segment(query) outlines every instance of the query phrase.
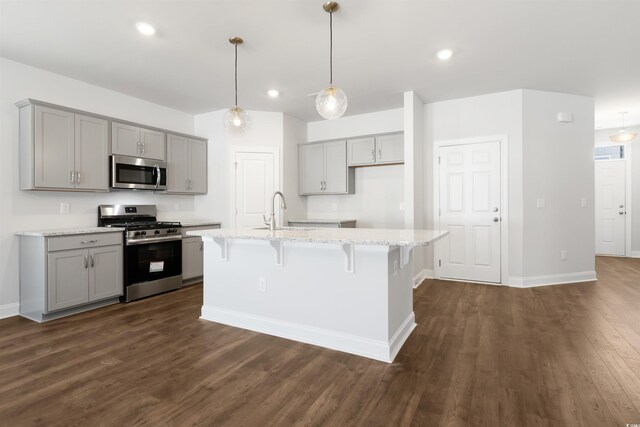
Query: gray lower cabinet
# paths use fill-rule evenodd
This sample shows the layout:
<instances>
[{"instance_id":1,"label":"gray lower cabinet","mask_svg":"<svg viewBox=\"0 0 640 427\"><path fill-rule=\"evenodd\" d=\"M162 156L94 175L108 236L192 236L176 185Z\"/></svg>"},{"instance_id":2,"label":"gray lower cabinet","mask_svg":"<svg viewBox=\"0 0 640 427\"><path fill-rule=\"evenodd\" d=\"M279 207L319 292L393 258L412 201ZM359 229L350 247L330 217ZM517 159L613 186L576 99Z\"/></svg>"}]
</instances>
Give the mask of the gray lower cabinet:
<instances>
[{"instance_id":1,"label":"gray lower cabinet","mask_svg":"<svg viewBox=\"0 0 640 427\"><path fill-rule=\"evenodd\" d=\"M167 193L194 194L207 194L207 141L200 140L179 135L167 134Z\"/></svg>"},{"instance_id":2,"label":"gray lower cabinet","mask_svg":"<svg viewBox=\"0 0 640 427\"><path fill-rule=\"evenodd\" d=\"M165 133L154 130L123 123L116 122L112 122L112 134L111 138L112 146L112 153L128 156L162 160L166 160L165 143Z\"/></svg>"},{"instance_id":3,"label":"gray lower cabinet","mask_svg":"<svg viewBox=\"0 0 640 427\"><path fill-rule=\"evenodd\" d=\"M220 223L213 223L209 225L187 226L182 226L182 271L183 281L188 282L194 282L203 277L203 243L201 237L197 236L188 236L186 231L191 231L207 229L215 229L220 228Z\"/></svg>"},{"instance_id":4,"label":"gray lower cabinet","mask_svg":"<svg viewBox=\"0 0 640 427\"><path fill-rule=\"evenodd\" d=\"M20 314L25 317L40 322L117 302L119 296L123 294L123 261L122 232L55 236L21 236L20 249Z\"/></svg>"},{"instance_id":5,"label":"gray lower cabinet","mask_svg":"<svg viewBox=\"0 0 640 427\"><path fill-rule=\"evenodd\" d=\"M26 101L19 104L20 124L19 130L20 144L20 189L25 190L63 190L108 191L109 170L108 165L108 121L98 117L79 114L62 109L54 108Z\"/></svg>"},{"instance_id":6,"label":"gray lower cabinet","mask_svg":"<svg viewBox=\"0 0 640 427\"><path fill-rule=\"evenodd\" d=\"M304 228L308 227L313 228L356 228L356 220L303 220L299 221L293 220L288 221L288 226L293 227L300 227Z\"/></svg>"}]
</instances>

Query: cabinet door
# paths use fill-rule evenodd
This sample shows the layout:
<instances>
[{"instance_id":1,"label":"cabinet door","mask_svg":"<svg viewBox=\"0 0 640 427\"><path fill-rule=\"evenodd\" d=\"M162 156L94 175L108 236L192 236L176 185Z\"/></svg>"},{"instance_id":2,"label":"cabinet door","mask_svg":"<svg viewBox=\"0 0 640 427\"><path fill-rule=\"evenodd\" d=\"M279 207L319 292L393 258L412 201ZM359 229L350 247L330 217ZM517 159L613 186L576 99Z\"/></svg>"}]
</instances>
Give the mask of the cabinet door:
<instances>
[{"instance_id":1,"label":"cabinet door","mask_svg":"<svg viewBox=\"0 0 640 427\"><path fill-rule=\"evenodd\" d=\"M324 144L312 144L310 145L303 145L299 146L300 160L300 171L299 176L300 194L320 194L323 192L324 172Z\"/></svg>"},{"instance_id":2,"label":"cabinet door","mask_svg":"<svg viewBox=\"0 0 640 427\"><path fill-rule=\"evenodd\" d=\"M74 113L40 106L35 106L35 118L34 175L36 188L74 188Z\"/></svg>"},{"instance_id":3,"label":"cabinet door","mask_svg":"<svg viewBox=\"0 0 640 427\"><path fill-rule=\"evenodd\" d=\"M338 141L334 142L329 142L324 144L325 148L325 193L347 193L347 164L346 141Z\"/></svg>"},{"instance_id":4,"label":"cabinet door","mask_svg":"<svg viewBox=\"0 0 640 427\"><path fill-rule=\"evenodd\" d=\"M112 153L136 157L141 156L140 133L140 128L138 127L115 122L112 122Z\"/></svg>"},{"instance_id":5,"label":"cabinet door","mask_svg":"<svg viewBox=\"0 0 640 427\"><path fill-rule=\"evenodd\" d=\"M145 158L164 160L166 159L165 148L165 133L143 128L140 129L141 156Z\"/></svg>"},{"instance_id":6,"label":"cabinet door","mask_svg":"<svg viewBox=\"0 0 640 427\"><path fill-rule=\"evenodd\" d=\"M190 174L189 178L189 184L188 188L190 193L203 194L207 194L207 166L208 162L207 155L207 142L193 139L189 139L189 170Z\"/></svg>"},{"instance_id":7,"label":"cabinet door","mask_svg":"<svg viewBox=\"0 0 640 427\"><path fill-rule=\"evenodd\" d=\"M169 134L167 137L167 192L176 192L185 193L188 189L188 143L187 138Z\"/></svg>"},{"instance_id":8,"label":"cabinet door","mask_svg":"<svg viewBox=\"0 0 640 427\"><path fill-rule=\"evenodd\" d=\"M77 249L75 250L69 250L53 252L49 252L47 258L47 305L48 311L54 311L86 303L89 301L88 284L88 251L83 249Z\"/></svg>"},{"instance_id":9,"label":"cabinet door","mask_svg":"<svg viewBox=\"0 0 640 427\"><path fill-rule=\"evenodd\" d=\"M190 237L182 240L182 274L184 280L195 278L203 275L203 258L202 245L203 243L200 237Z\"/></svg>"},{"instance_id":10,"label":"cabinet door","mask_svg":"<svg viewBox=\"0 0 640 427\"><path fill-rule=\"evenodd\" d=\"M404 138L403 134L394 134L392 135L387 135L376 137L376 163L399 163L404 162Z\"/></svg>"},{"instance_id":11,"label":"cabinet door","mask_svg":"<svg viewBox=\"0 0 640 427\"><path fill-rule=\"evenodd\" d=\"M376 162L375 151L375 142L374 138L360 138L356 139L348 140L347 144L348 160L348 165L350 166L372 164Z\"/></svg>"},{"instance_id":12,"label":"cabinet door","mask_svg":"<svg viewBox=\"0 0 640 427\"><path fill-rule=\"evenodd\" d=\"M93 248L88 251L89 261L89 272L88 295L90 301L94 301L106 298L123 295L123 252L121 244L120 245L108 246Z\"/></svg>"},{"instance_id":13,"label":"cabinet door","mask_svg":"<svg viewBox=\"0 0 640 427\"><path fill-rule=\"evenodd\" d=\"M75 152L76 188L87 190L108 190L109 169L108 152L108 121L93 117L75 114Z\"/></svg>"}]
</instances>

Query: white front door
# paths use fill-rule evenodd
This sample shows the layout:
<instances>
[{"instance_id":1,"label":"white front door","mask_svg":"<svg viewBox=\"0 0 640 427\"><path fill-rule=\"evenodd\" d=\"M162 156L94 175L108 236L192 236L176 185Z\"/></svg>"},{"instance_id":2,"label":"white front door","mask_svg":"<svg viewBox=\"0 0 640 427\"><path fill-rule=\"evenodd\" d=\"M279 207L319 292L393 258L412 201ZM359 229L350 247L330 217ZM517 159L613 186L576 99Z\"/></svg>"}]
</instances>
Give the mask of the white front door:
<instances>
[{"instance_id":1,"label":"white front door","mask_svg":"<svg viewBox=\"0 0 640 427\"><path fill-rule=\"evenodd\" d=\"M235 152L234 158L235 176L235 227L255 227L264 225L263 215L271 211L271 198L275 189L275 180L274 153L260 152ZM276 208L280 208L278 202Z\"/></svg>"},{"instance_id":2,"label":"white front door","mask_svg":"<svg viewBox=\"0 0 640 427\"><path fill-rule=\"evenodd\" d=\"M439 186L440 228L450 231L449 237L441 240L438 252L438 261L439 275L443 278L496 283L501 283L501 161L500 142L495 142L467 144L441 147L439 153Z\"/></svg>"},{"instance_id":3,"label":"white front door","mask_svg":"<svg viewBox=\"0 0 640 427\"><path fill-rule=\"evenodd\" d=\"M595 205L596 227L596 254L608 255L625 256L625 240L626 204L625 199L626 189L625 172L626 168L625 160L597 160L595 164Z\"/></svg>"}]
</instances>

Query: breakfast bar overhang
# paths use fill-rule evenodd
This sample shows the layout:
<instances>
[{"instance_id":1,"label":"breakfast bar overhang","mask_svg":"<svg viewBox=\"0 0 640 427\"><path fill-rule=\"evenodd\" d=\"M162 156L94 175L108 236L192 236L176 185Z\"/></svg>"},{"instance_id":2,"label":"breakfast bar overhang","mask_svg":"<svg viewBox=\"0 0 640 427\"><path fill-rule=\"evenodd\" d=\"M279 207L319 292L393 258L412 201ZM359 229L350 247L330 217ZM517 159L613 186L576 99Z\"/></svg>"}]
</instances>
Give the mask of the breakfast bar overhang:
<instances>
[{"instance_id":1,"label":"breakfast bar overhang","mask_svg":"<svg viewBox=\"0 0 640 427\"><path fill-rule=\"evenodd\" d=\"M204 244L204 296L201 318L207 320L346 352L391 363L416 325L413 309L413 282L412 249L417 246L427 246L448 234L439 230L330 229L284 228L273 231L262 229L218 229L191 231L186 234L202 237Z\"/></svg>"}]
</instances>

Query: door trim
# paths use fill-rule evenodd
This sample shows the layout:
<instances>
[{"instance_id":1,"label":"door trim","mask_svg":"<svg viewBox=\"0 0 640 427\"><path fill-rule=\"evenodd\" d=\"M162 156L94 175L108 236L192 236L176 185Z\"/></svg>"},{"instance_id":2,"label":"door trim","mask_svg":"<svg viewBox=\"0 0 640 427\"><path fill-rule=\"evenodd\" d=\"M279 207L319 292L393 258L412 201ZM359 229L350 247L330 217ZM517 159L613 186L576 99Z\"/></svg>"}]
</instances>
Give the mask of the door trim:
<instances>
[{"instance_id":1,"label":"door trim","mask_svg":"<svg viewBox=\"0 0 640 427\"><path fill-rule=\"evenodd\" d=\"M233 227L237 226L236 222L237 218L235 210L237 206L236 191L236 171L235 169L236 157L238 153L248 153L271 154L273 155L274 177L274 191L282 191L282 175L280 167L280 151L278 147L235 146L230 147L229 164L229 169L231 177L229 190L230 192L232 203L230 204L229 213ZM282 209L278 209L278 222L283 225L283 214Z\"/></svg>"},{"instance_id":2,"label":"door trim","mask_svg":"<svg viewBox=\"0 0 640 427\"><path fill-rule=\"evenodd\" d=\"M508 191L509 172L508 163L508 135L489 135L486 136L434 141L433 150L433 161L434 181L433 185L434 203L433 217L436 228L440 229L440 165L438 161L441 147L496 142L500 142L500 147L501 159L500 163L501 183L501 202L502 212L500 225L501 235L500 243L501 247L500 269L501 275L499 284L504 285L508 285L509 269L509 238L508 234L509 216ZM438 264L440 257L440 245L436 241L433 252L434 278L440 279L440 268ZM473 283L493 284L493 282L475 282Z\"/></svg>"}]
</instances>

